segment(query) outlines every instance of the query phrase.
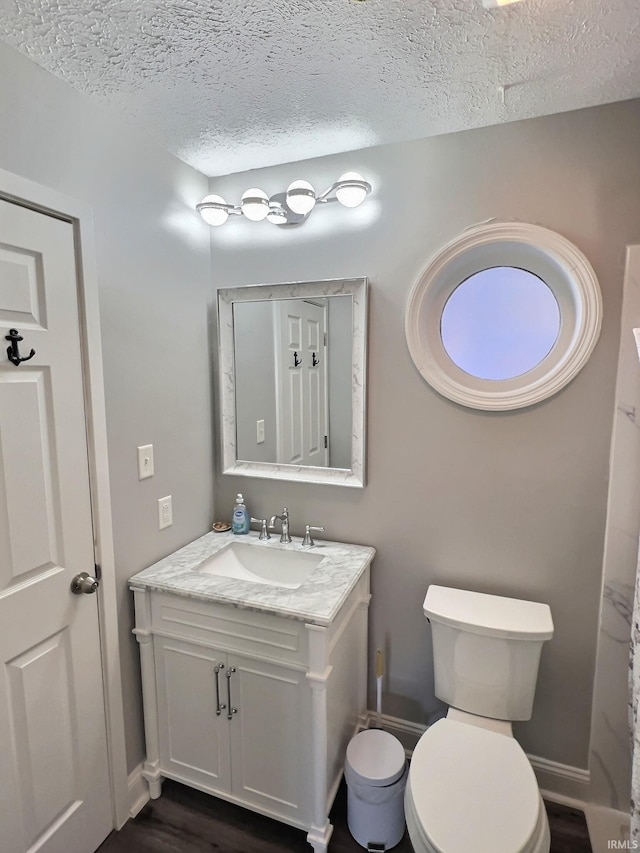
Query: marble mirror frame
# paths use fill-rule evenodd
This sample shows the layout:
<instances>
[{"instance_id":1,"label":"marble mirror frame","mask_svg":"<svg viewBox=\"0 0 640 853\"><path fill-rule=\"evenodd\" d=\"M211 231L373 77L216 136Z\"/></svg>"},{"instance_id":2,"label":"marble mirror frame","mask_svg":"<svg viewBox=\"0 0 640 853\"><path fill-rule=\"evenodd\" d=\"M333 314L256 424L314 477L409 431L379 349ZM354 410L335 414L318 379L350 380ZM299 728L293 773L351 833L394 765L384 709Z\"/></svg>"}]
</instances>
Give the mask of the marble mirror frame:
<instances>
[{"instance_id":1,"label":"marble mirror frame","mask_svg":"<svg viewBox=\"0 0 640 853\"><path fill-rule=\"evenodd\" d=\"M366 367L367 296L368 290L367 278L355 278L274 284L260 284L219 289L217 297L220 393L222 436L222 473L233 475L364 488L365 480ZM238 460L237 455L235 369L233 311L233 303L298 298L328 297L333 296L352 296L352 413L351 468L318 467Z\"/></svg>"}]
</instances>

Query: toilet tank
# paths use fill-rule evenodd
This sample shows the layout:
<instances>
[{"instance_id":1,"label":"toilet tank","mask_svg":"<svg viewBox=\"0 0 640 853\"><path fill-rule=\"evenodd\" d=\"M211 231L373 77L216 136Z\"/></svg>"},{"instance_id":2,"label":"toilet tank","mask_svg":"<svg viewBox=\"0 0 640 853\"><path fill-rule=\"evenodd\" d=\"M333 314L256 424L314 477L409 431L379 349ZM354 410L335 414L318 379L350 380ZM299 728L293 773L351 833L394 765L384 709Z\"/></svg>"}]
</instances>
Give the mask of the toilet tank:
<instances>
[{"instance_id":1,"label":"toilet tank","mask_svg":"<svg viewBox=\"0 0 640 853\"><path fill-rule=\"evenodd\" d=\"M528 720L531 716L542 644L553 636L553 623L549 607L545 604L432 585L428 589L424 602L424 611L432 627L435 686L436 696L451 706L475 714L501 720Z\"/></svg>"}]
</instances>

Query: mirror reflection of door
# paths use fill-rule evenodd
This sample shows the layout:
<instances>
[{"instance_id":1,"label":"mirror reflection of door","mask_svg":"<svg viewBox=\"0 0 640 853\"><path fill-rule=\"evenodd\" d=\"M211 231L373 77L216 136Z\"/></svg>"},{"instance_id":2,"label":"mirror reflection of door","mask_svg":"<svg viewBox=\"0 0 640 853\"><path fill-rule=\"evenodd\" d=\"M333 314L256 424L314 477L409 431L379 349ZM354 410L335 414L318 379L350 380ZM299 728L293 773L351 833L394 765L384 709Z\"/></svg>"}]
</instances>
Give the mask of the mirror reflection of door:
<instances>
[{"instance_id":1,"label":"mirror reflection of door","mask_svg":"<svg viewBox=\"0 0 640 853\"><path fill-rule=\"evenodd\" d=\"M233 303L233 371L225 381L233 381L235 412L235 448L238 461L350 469L353 427L352 401L353 333L353 300L351 296L334 295L327 297L312 295L281 300L251 300Z\"/></svg>"},{"instance_id":2,"label":"mirror reflection of door","mask_svg":"<svg viewBox=\"0 0 640 853\"><path fill-rule=\"evenodd\" d=\"M326 467L329 463L327 427L327 400L326 305L323 300L292 299L275 301L273 305L275 341L277 419L277 463L282 464L294 464Z\"/></svg>"}]
</instances>

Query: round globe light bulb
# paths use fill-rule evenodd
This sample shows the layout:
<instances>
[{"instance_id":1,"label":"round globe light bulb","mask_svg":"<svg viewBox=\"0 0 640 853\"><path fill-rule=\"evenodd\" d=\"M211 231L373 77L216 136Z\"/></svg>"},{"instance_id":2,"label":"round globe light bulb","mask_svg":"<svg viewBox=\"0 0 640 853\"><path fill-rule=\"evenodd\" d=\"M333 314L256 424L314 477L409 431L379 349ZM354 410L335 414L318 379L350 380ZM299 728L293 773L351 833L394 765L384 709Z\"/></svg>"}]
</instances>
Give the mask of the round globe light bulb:
<instances>
[{"instance_id":1,"label":"round globe light bulb","mask_svg":"<svg viewBox=\"0 0 640 853\"><path fill-rule=\"evenodd\" d=\"M287 224L287 213L284 207L278 202L271 201L269 205L269 211L266 218L270 222L276 225L282 225Z\"/></svg>"},{"instance_id":2,"label":"round globe light bulb","mask_svg":"<svg viewBox=\"0 0 640 853\"><path fill-rule=\"evenodd\" d=\"M267 194L262 190L258 188L251 188L243 193L241 203L241 211L244 216L253 221L260 221L265 219L269 212L269 202Z\"/></svg>"},{"instance_id":3,"label":"round globe light bulb","mask_svg":"<svg viewBox=\"0 0 640 853\"><path fill-rule=\"evenodd\" d=\"M219 226L225 223L228 218L229 214L227 210L222 208L211 207L213 208L203 208L199 209L200 214L205 222L213 226ZM203 198L201 204L212 202L222 204L226 204L225 200L221 197L212 193Z\"/></svg>"},{"instance_id":4,"label":"round globe light bulb","mask_svg":"<svg viewBox=\"0 0 640 853\"><path fill-rule=\"evenodd\" d=\"M305 215L309 214L316 204L316 195L313 186L308 182L304 180L296 180L289 185L286 194L286 204L293 212L301 215Z\"/></svg>"},{"instance_id":5,"label":"round globe light bulb","mask_svg":"<svg viewBox=\"0 0 640 853\"><path fill-rule=\"evenodd\" d=\"M350 186L338 187L336 190L336 198L343 206L351 208L358 206L363 202L367 195L367 191L363 186ZM340 177L338 182L349 181L355 181L365 183L364 179L358 172L347 172Z\"/></svg>"}]
</instances>

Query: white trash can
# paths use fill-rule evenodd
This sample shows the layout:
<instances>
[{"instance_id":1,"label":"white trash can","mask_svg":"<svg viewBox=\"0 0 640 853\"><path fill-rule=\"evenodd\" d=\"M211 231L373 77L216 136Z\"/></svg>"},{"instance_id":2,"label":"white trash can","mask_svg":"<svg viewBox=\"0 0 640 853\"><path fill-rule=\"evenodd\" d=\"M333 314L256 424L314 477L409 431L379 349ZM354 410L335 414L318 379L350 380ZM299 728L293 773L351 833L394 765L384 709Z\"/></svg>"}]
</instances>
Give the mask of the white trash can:
<instances>
[{"instance_id":1,"label":"white trash can","mask_svg":"<svg viewBox=\"0 0 640 853\"><path fill-rule=\"evenodd\" d=\"M345 765L345 776L347 784L347 819L349 829L354 839L363 847L383 851L395 847L402 839L405 830L404 797L408 769L404 749L399 740L387 732L377 729L368 729L357 734L348 744Z\"/></svg>"}]
</instances>

